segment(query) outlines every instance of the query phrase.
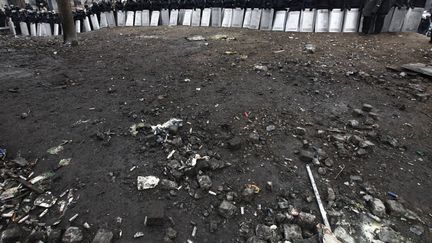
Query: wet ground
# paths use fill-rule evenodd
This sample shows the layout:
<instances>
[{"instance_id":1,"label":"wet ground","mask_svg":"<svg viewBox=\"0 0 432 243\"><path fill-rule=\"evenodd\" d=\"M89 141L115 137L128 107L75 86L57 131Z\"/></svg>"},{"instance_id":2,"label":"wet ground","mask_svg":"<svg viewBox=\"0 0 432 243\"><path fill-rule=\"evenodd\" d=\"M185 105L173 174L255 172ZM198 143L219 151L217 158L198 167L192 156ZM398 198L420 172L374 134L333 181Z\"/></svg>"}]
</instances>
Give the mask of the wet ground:
<instances>
[{"instance_id":1,"label":"wet ground","mask_svg":"<svg viewBox=\"0 0 432 243\"><path fill-rule=\"evenodd\" d=\"M304 150L318 153L321 165L312 166L319 190L327 198L327 188L332 187L336 193L335 204L326 208L331 211L344 211L344 217L330 216L332 227L344 225L360 243L361 233L353 226L368 208L361 207L364 191L385 202L388 192L394 192L407 208L419 215L424 232L419 236L409 230L420 222L390 215L383 216L397 232L414 242L431 242L430 228L432 221L432 164L432 109L431 102L432 84L429 78L387 69L411 62L431 63L432 49L427 37L416 34L385 34L369 36L355 34L287 33L215 28L158 27L154 28L119 28L79 34L79 47L62 47L60 39L35 39L0 37L0 147L8 149L8 158L13 159L18 154L30 161L36 160L35 176L50 170L55 172L50 185L53 195L59 195L66 190L74 190L74 201L56 228L64 229L71 225L81 227L86 222L92 227L84 230L84 242L91 241L99 227L113 230L117 242L131 242L136 231L145 234L135 242L161 242L168 226L179 232L174 242L241 242L252 235L256 225L275 217L277 204L282 198L299 210L312 213L321 220L303 162L297 154ZM168 163L183 162L196 154L231 165L217 170L201 169L213 181L210 189L200 188L197 178L200 174L198 168L179 173ZM166 138L170 141L158 141L145 127L133 137L129 127L140 122L153 125L164 123L171 118L183 119L183 126ZM150 175L175 181L182 187L177 190L152 189L137 191L137 177ZM245 213L224 219L218 212L219 204L231 193L236 191L233 201L238 208L244 207ZM166 222L161 226L144 226L144 218L156 209L163 204ZM261 189L251 199L241 195L246 184L254 184ZM364 102L372 106L372 113L355 114L355 109L361 109ZM64 150L54 155L47 153L48 149L62 144L65 139ZM201 34L207 40L191 42L185 38ZM50 212L39 220L50 225L54 215ZM58 168L59 159L72 158L69 165ZM248 224L251 230L244 237L238 230ZM317 49L311 53L304 51L305 44L312 44ZM307 238L317 232L304 230L303 238ZM3 229L10 224L9 219L2 218ZM360 149L365 140L374 144ZM23 228L33 228L32 223L25 222ZM71 222L67 220L77 213L78 217ZM365 190L365 185L373 187L372 191ZM196 236L190 236L196 225ZM166 158L175 149L172 159ZM348 124L355 119L359 124ZM171 140L181 137L181 142Z\"/></svg>"}]
</instances>

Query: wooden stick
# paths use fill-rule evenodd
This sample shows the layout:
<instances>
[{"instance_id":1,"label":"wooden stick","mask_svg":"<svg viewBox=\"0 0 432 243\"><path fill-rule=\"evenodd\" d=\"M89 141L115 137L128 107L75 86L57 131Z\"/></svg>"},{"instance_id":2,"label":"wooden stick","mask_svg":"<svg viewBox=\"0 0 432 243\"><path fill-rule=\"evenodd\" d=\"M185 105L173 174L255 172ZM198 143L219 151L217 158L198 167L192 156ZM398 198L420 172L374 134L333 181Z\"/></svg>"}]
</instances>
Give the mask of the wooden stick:
<instances>
[{"instance_id":1,"label":"wooden stick","mask_svg":"<svg viewBox=\"0 0 432 243\"><path fill-rule=\"evenodd\" d=\"M331 228L329 222L327 218L327 215L321 200L316 184L312 173L309 165L307 163L306 167L313 190L318 204L323 221L325 226L329 228L331 232Z\"/></svg>"}]
</instances>

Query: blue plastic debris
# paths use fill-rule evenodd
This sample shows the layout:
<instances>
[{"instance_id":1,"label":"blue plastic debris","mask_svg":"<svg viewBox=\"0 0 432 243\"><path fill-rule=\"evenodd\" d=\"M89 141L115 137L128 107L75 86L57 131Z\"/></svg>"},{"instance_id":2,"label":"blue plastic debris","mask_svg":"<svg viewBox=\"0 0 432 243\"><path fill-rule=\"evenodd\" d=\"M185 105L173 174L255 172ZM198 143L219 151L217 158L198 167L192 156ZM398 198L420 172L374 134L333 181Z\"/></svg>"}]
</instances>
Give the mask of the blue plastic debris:
<instances>
[{"instance_id":1,"label":"blue plastic debris","mask_svg":"<svg viewBox=\"0 0 432 243\"><path fill-rule=\"evenodd\" d=\"M387 192L388 196L394 199L397 199L398 197L398 195L396 193L392 192L388 192L388 194Z\"/></svg>"},{"instance_id":2,"label":"blue plastic debris","mask_svg":"<svg viewBox=\"0 0 432 243\"><path fill-rule=\"evenodd\" d=\"M0 148L0 159L3 160L6 156L6 149Z\"/></svg>"}]
</instances>

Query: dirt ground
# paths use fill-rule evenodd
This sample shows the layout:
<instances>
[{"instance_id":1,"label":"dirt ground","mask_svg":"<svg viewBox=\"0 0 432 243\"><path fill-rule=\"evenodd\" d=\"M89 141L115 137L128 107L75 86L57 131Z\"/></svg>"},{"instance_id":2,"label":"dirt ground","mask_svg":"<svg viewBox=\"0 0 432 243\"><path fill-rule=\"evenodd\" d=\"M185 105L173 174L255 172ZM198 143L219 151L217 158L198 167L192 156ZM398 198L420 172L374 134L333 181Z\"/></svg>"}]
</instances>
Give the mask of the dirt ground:
<instances>
[{"instance_id":1,"label":"dirt ground","mask_svg":"<svg viewBox=\"0 0 432 243\"><path fill-rule=\"evenodd\" d=\"M50 191L56 196L68 189L74 189L75 201L55 228L65 229L70 225L82 227L86 221L91 227L84 230L84 242L91 242L97 230L103 227L114 231L115 242L162 242L167 228L171 227L179 233L174 242L243 242L252 235L257 224L263 224L277 213L278 202L283 198L299 210L312 213L321 219L305 168L297 153L301 150L315 151L319 148L327 153L320 158L334 161L334 165L313 165L312 170L328 211L343 211L343 217L329 215L332 228L343 224L359 242L365 242L355 225L369 209L363 199L364 190L383 201L388 199L387 192L394 192L405 207L420 216L420 222L391 215L381 216L393 229L412 242L432 242L430 230L432 223L432 108L431 104L432 84L428 78L386 69L413 62L431 63L432 49L427 37L416 34L384 34L369 36L353 34L309 33L286 33L220 28L189 28L175 27L105 29L79 35L79 47L63 47L59 38L48 39L0 37L0 147L7 149L9 158L14 158L19 153L29 161L38 160L34 170L35 175L54 170ZM231 164L223 169L202 171L212 179L211 194L197 184L197 171L177 177L166 168L171 160L184 161L192 152ZM153 125L164 123L171 118L178 118L184 121L176 136L182 138L182 144L157 143L151 132L140 130L136 136L131 136L130 127L140 122ZM182 188L178 190L164 190L160 188L137 191L137 177L149 175L176 181ZM236 192L235 205L246 212L227 219L219 215L218 206L229 192ZM144 226L145 216L153 211L154 203L164 205L167 221L161 226ZM374 144L361 155L354 141L338 141L336 134L364 136ZM251 200L241 199L244 185L253 183L261 189ZM374 115L353 117L353 109L362 108L363 103L372 104ZM47 154L48 149L60 144L65 140L70 140L57 155ZM333 188L336 194L335 204L327 205L327 187ZM418 236L410 230L410 226L421 224L425 232ZM205 41L188 41L185 37L204 35ZM312 44L317 47L314 53L304 52L305 44ZM50 226L53 216L50 212L40 220ZM69 165L57 168L60 159L72 158ZM346 125L352 118L360 122L359 127ZM135 232L144 232L144 237L133 239ZM229 39L211 38L218 34L226 35ZM3 218L2 224L5 229L11 222ZM316 233L303 231L304 239ZM169 161L166 156L173 150L177 151ZM240 230L245 224L251 229L245 233ZM255 131L260 139L253 139L250 134ZM374 187L373 192L367 191L365 184ZM238 147L232 144L233 138L240 141ZM71 222L67 220L77 213L78 217ZM196 237L190 236L196 225ZM23 227L32 228L28 221ZM210 230L211 225L217 225L217 229ZM305 128L305 135L297 127Z\"/></svg>"}]
</instances>

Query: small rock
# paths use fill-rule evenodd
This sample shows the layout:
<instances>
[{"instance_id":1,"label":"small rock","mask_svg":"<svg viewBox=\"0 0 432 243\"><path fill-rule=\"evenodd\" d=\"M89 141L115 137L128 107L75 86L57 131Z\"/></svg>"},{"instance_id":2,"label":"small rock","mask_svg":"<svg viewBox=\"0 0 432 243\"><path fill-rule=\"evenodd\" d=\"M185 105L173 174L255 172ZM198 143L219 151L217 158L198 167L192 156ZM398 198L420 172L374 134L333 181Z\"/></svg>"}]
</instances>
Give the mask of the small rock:
<instances>
[{"instance_id":1,"label":"small rock","mask_svg":"<svg viewBox=\"0 0 432 243\"><path fill-rule=\"evenodd\" d=\"M198 175L197 178L198 182L200 186L203 190L208 190L212 187L212 183L211 178L207 175Z\"/></svg>"},{"instance_id":2,"label":"small rock","mask_svg":"<svg viewBox=\"0 0 432 243\"><path fill-rule=\"evenodd\" d=\"M356 243L356 242L353 237L349 234L348 233L345 229L340 226L339 226L334 230L334 234L340 241L341 239L342 243Z\"/></svg>"},{"instance_id":3,"label":"small rock","mask_svg":"<svg viewBox=\"0 0 432 243\"><path fill-rule=\"evenodd\" d=\"M350 181L353 182L362 182L363 180L361 176L355 175L351 175L350 177Z\"/></svg>"},{"instance_id":4,"label":"small rock","mask_svg":"<svg viewBox=\"0 0 432 243\"><path fill-rule=\"evenodd\" d=\"M327 190L327 200L330 201L335 201L336 197L334 190L330 187L328 187Z\"/></svg>"},{"instance_id":5,"label":"small rock","mask_svg":"<svg viewBox=\"0 0 432 243\"><path fill-rule=\"evenodd\" d=\"M288 209L290 206L289 202L287 200L283 199L282 200L278 202L278 207L283 210L284 209Z\"/></svg>"},{"instance_id":6,"label":"small rock","mask_svg":"<svg viewBox=\"0 0 432 243\"><path fill-rule=\"evenodd\" d=\"M179 186L177 182L166 179L162 179L159 184L159 185L162 189L171 190L176 190Z\"/></svg>"},{"instance_id":7,"label":"small rock","mask_svg":"<svg viewBox=\"0 0 432 243\"><path fill-rule=\"evenodd\" d=\"M265 240L270 240L272 238L273 234L273 229L272 231L271 227L262 224L258 224L256 227L255 232L258 239Z\"/></svg>"},{"instance_id":8,"label":"small rock","mask_svg":"<svg viewBox=\"0 0 432 243\"><path fill-rule=\"evenodd\" d=\"M62 241L64 243L70 243L81 242L83 238L82 230L77 227L70 227L68 228L67 228L63 236Z\"/></svg>"},{"instance_id":9,"label":"small rock","mask_svg":"<svg viewBox=\"0 0 432 243\"><path fill-rule=\"evenodd\" d=\"M276 129L275 125L269 125L266 127L266 131L269 132L274 131Z\"/></svg>"},{"instance_id":10,"label":"small rock","mask_svg":"<svg viewBox=\"0 0 432 243\"><path fill-rule=\"evenodd\" d=\"M403 205L398 201L394 200L387 200L386 202L387 208L390 214L394 216L400 217L405 216L406 212L407 212Z\"/></svg>"},{"instance_id":11,"label":"small rock","mask_svg":"<svg viewBox=\"0 0 432 243\"><path fill-rule=\"evenodd\" d=\"M282 225L283 229L283 233L284 237L285 240L289 240L302 239L302 230L299 225L293 224L284 224Z\"/></svg>"},{"instance_id":12,"label":"small rock","mask_svg":"<svg viewBox=\"0 0 432 243\"><path fill-rule=\"evenodd\" d=\"M111 243L113 238L113 233L110 231L106 229L99 229L96 234L92 242L93 243Z\"/></svg>"},{"instance_id":13,"label":"small rock","mask_svg":"<svg viewBox=\"0 0 432 243\"><path fill-rule=\"evenodd\" d=\"M363 116L364 116L364 112L360 109L354 109L353 111L353 115L358 117Z\"/></svg>"},{"instance_id":14,"label":"small rock","mask_svg":"<svg viewBox=\"0 0 432 243\"><path fill-rule=\"evenodd\" d=\"M362 110L366 112L371 112L373 110L373 106L369 104L366 104L366 103L362 105Z\"/></svg>"},{"instance_id":15,"label":"small rock","mask_svg":"<svg viewBox=\"0 0 432 243\"><path fill-rule=\"evenodd\" d=\"M160 180L160 179L155 176L138 176L137 179L137 189L140 190L144 190L153 188L157 186Z\"/></svg>"},{"instance_id":16,"label":"small rock","mask_svg":"<svg viewBox=\"0 0 432 243\"><path fill-rule=\"evenodd\" d=\"M266 72L268 71L268 67L264 65L258 65L258 64L254 66L254 69L255 71Z\"/></svg>"},{"instance_id":17,"label":"small rock","mask_svg":"<svg viewBox=\"0 0 432 243\"><path fill-rule=\"evenodd\" d=\"M306 129L302 127L296 127L294 130L294 134L300 136L304 136L306 133Z\"/></svg>"},{"instance_id":18,"label":"small rock","mask_svg":"<svg viewBox=\"0 0 432 243\"><path fill-rule=\"evenodd\" d=\"M358 128L359 126L359 122L356 120L349 120L348 123L349 126L353 128Z\"/></svg>"},{"instance_id":19,"label":"small rock","mask_svg":"<svg viewBox=\"0 0 432 243\"><path fill-rule=\"evenodd\" d=\"M319 167L318 170L318 174L323 175L327 174L326 173L326 169L323 167Z\"/></svg>"},{"instance_id":20,"label":"small rock","mask_svg":"<svg viewBox=\"0 0 432 243\"><path fill-rule=\"evenodd\" d=\"M364 156L368 154L367 150L363 149L365 148L361 148L357 150L356 153L357 156L360 157Z\"/></svg>"},{"instance_id":21,"label":"small rock","mask_svg":"<svg viewBox=\"0 0 432 243\"><path fill-rule=\"evenodd\" d=\"M226 200L224 200L219 206L218 211L221 216L225 218L230 218L234 216L237 210L237 207L228 201Z\"/></svg>"},{"instance_id":22,"label":"small rock","mask_svg":"<svg viewBox=\"0 0 432 243\"><path fill-rule=\"evenodd\" d=\"M12 243L19 242L22 234L21 230L18 226L14 225L4 230L1 234L0 242L5 243Z\"/></svg>"},{"instance_id":23,"label":"small rock","mask_svg":"<svg viewBox=\"0 0 432 243\"><path fill-rule=\"evenodd\" d=\"M25 113L21 113L20 117L22 118L20 119L26 119L28 117L28 113L23 112Z\"/></svg>"},{"instance_id":24,"label":"small rock","mask_svg":"<svg viewBox=\"0 0 432 243\"><path fill-rule=\"evenodd\" d=\"M315 157L313 152L308 151L304 150L301 150L299 154L299 157L301 161L308 163L312 162L314 158Z\"/></svg>"},{"instance_id":25,"label":"small rock","mask_svg":"<svg viewBox=\"0 0 432 243\"><path fill-rule=\"evenodd\" d=\"M324 161L324 164L328 167L332 167L334 165L334 161L332 159L328 158Z\"/></svg>"},{"instance_id":26,"label":"small rock","mask_svg":"<svg viewBox=\"0 0 432 243\"><path fill-rule=\"evenodd\" d=\"M165 235L167 237L170 239L175 239L177 236L177 231L175 230L171 227L167 228Z\"/></svg>"},{"instance_id":27,"label":"small rock","mask_svg":"<svg viewBox=\"0 0 432 243\"><path fill-rule=\"evenodd\" d=\"M395 231L389 227L382 227L379 233L378 234L378 238L382 241L388 243L399 243L404 242L402 238L399 233Z\"/></svg>"},{"instance_id":28,"label":"small rock","mask_svg":"<svg viewBox=\"0 0 432 243\"><path fill-rule=\"evenodd\" d=\"M259 134L257 132L253 132L249 134L249 139L254 142L259 142L260 138Z\"/></svg>"},{"instance_id":29,"label":"small rock","mask_svg":"<svg viewBox=\"0 0 432 243\"><path fill-rule=\"evenodd\" d=\"M241 148L241 143L242 143L240 138L239 137L235 137L231 139L228 142L228 148L232 150L237 150Z\"/></svg>"},{"instance_id":30,"label":"small rock","mask_svg":"<svg viewBox=\"0 0 432 243\"><path fill-rule=\"evenodd\" d=\"M307 53L311 54L315 53L316 49L316 46L312 44L305 44L304 49Z\"/></svg>"},{"instance_id":31,"label":"small rock","mask_svg":"<svg viewBox=\"0 0 432 243\"><path fill-rule=\"evenodd\" d=\"M316 216L312 214L304 212L300 212L299 217L299 223L302 225L306 227L311 228L315 227L316 223Z\"/></svg>"},{"instance_id":32,"label":"small rock","mask_svg":"<svg viewBox=\"0 0 432 243\"><path fill-rule=\"evenodd\" d=\"M371 210L373 214L380 217L384 217L386 214L386 209L384 204L380 199L376 198L374 198L371 202Z\"/></svg>"},{"instance_id":33,"label":"small rock","mask_svg":"<svg viewBox=\"0 0 432 243\"><path fill-rule=\"evenodd\" d=\"M200 35L194 35L196 36L186 37L187 40L192 41L204 41L206 40L205 37L204 37Z\"/></svg>"},{"instance_id":34,"label":"small rock","mask_svg":"<svg viewBox=\"0 0 432 243\"><path fill-rule=\"evenodd\" d=\"M415 226L410 227L410 231L418 236L421 236L424 232L424 228L422 226L418 225L413 225Z\"/></svg>"}]
</instances>

